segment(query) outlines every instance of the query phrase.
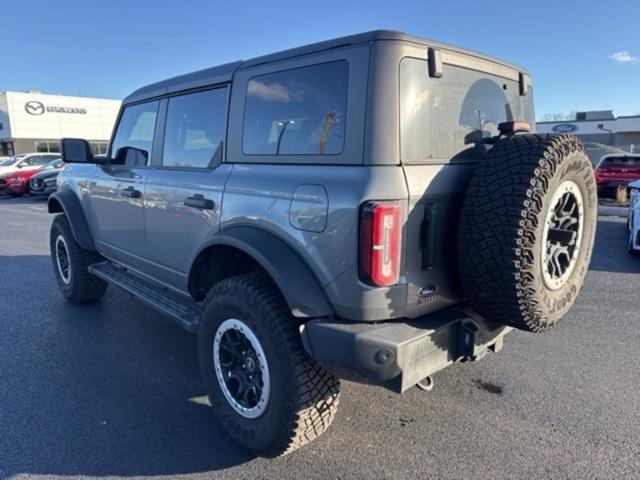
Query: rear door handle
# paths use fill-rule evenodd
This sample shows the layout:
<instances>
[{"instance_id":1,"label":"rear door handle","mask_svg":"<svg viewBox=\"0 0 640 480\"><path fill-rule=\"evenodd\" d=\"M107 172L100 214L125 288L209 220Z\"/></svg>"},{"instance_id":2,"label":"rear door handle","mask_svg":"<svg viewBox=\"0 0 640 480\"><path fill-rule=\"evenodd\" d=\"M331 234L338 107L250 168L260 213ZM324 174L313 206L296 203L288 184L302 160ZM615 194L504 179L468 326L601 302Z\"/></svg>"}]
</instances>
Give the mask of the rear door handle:
<instances>
[{"instance_id":1,"label":"rear door handle","mask_svg":"<svg viewBox=\"0 0 640 480\"><path fill-rule=\"evenodd\" d=\"M213 200L205 198L202 194L195 194L186 198L184 201L184 205L196 208L203 209L208 209L210 210L214 208L214 204Z\"/></svg>"},{"instance_id":2,"label":"rear door handle","mask_svg":"<svg viewBox=\"0 0 640 480\"><path fill-rule=\"evenodd\" d=\"M132 198L140 198L142 194L140 190L138 190L131 186L125 188L120 191L120 195L125 197Z\"/></svg>"}]
</instances>

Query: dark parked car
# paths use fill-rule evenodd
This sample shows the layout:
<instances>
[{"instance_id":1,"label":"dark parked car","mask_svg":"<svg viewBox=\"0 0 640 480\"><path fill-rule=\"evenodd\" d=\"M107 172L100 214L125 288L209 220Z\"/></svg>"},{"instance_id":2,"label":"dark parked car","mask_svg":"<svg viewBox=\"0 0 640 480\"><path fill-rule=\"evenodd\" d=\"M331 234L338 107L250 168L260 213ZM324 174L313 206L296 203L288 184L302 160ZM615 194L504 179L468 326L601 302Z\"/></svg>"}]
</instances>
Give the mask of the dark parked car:
<instances>
[{"instance_id":1,"label":"dark parked car","mask_svg":"<svg viewBox=\"0 0 640 480\"><path fill-rule=\"evenodd\" d=\"M47 196L56 191L56 186L57 176L64 167L64 162L60 159L53 160L55 161L50 162L40 171L32 176L29 181L28 188L29 193L34 196Z\"/></svg>"}]
</instances>

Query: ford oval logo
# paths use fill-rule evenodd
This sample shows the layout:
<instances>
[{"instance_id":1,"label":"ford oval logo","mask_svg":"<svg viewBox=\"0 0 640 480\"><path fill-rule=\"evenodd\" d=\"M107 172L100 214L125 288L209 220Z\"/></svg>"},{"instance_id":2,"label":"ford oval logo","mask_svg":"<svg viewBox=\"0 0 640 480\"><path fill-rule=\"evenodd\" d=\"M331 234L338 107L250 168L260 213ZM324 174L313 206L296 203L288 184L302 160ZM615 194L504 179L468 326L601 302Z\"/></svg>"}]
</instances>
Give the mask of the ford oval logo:
<instances>
[{"instance_id":1,"label":"ford oval logo","mask_svg":"<svg viewBox=\"0 0 640 480\"><path fill-rule=\"evenodd\" d=\"M552 130L557 133L572 133L578 130L578 126L577 126L573 124L567 124L569 123L565 124L559 124L552 127Z\"/></svg>"},{"instance_id":2,"label":"ford oval logo","mask_svg":"<svg viewBox=\"0 0 640 480\"><path fill-rule=\"evenodd\" d=\"M436 293L438 289L436 285L427 285L418 289L417 294L418 298L425 298L435 294Z\"/></svg>"}]
</instances>

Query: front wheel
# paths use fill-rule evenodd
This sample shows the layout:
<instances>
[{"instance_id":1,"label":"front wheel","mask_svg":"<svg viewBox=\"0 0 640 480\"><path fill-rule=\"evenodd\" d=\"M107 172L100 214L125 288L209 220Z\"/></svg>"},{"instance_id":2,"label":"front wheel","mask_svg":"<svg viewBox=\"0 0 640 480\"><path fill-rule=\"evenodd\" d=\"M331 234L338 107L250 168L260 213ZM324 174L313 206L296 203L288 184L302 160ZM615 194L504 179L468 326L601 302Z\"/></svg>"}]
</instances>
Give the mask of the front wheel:
<instances>
[{"instance_id":1,"label":"front wheel","mask_svg":"<svg viewBox=\"0 0 640 480\"><path fill-rule=\"evenodd\" d=\"M214 412L225 430L239 444L261 456L274 457L287 454L313 440L326 430L336 414L339 400L339 380L313 362L303 349L297 321L292 317L278 290L263 273L237 275L221 281L212 288L205 301L199 332L199 355L202 374Z\"/></svg>"},{"instance_id":2,"label":"front wheel","mask_svg":"<svg viewBox=\"0 0 640 480\"><path fill-rule=\"evenodd\" d=\"M55 217L51 227L50 236L50 248L54 274L63 295L72 303L84 303L96 300L103 296L107 288L108 284L88 271L88 266L103 259L98 253L84 249L76 242L67 219L63 214Z\"/></svg>"}]
</instances>

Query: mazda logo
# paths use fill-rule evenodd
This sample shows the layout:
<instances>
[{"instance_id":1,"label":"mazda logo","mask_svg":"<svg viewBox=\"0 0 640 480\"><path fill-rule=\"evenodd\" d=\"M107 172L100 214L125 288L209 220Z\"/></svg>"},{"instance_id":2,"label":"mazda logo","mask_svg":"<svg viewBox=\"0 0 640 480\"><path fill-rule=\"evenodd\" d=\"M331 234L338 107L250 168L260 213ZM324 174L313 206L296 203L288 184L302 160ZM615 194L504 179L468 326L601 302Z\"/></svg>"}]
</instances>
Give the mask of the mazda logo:
<instances>
[{"instance_id":1,"label":"mazda logo","mask_svg":"<svg viewBox=\"0 0 640 480\"><path fill-rule=\"evenodd\" d=\"M38 101L30 101L26 103L25 104L25 110L28 114L33 115L41 115L45 113L45 108L44 104Z\"/></svg>"}]
</instances>

